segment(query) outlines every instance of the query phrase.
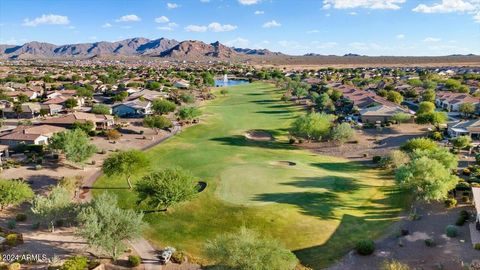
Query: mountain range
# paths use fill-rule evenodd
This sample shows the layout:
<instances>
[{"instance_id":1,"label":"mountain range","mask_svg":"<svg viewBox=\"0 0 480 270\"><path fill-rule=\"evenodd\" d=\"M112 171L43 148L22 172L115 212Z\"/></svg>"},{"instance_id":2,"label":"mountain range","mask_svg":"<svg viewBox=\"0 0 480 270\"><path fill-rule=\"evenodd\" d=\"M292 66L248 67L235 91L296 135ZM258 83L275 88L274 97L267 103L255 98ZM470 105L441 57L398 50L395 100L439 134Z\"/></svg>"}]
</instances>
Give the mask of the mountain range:
<instances>
[{"instance_id":1,"label":"mountain range","mask_svg":"<svg viewBox=\"0 0 480 270\"><path fill-rule=\"evenodd\" d=\"M22 45L0 45L0 58L5 59L28 59L51 58L84 58L114 56L126 56L166 57L183 59L196 60L207 58L217 58L221 59L242 58L252 56L264 56L283 55L280 53L275 53L265 49L250 49L229 47L222 44L218 41L210 44L200 41L193 40L179 41L172 39L161 38L153 40L145 38L132 38L114 42L108 42L104 41L100 42L75 44L57 45L35 41L26 43Z\"/></svg>"}]
</instances>

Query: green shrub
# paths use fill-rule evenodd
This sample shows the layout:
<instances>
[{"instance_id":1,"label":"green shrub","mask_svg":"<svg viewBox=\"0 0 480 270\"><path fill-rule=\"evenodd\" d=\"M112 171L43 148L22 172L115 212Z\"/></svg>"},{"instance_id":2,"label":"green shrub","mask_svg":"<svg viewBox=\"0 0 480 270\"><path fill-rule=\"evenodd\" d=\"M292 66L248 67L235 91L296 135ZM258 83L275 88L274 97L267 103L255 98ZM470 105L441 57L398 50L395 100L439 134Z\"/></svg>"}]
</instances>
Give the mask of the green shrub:
<instances>
[{"instance_id":1,"label":"green shrub","mask_svg":"<svg viewBox=\"0 0 480 270\"><path fill-rule=\"evenodd\" d=\"M6 244L10 246L14 246L18 244L19 240L19 238L17 234L13 233L12 234L8 234L6 237Z\"/></svg>"},{"instance_id":2,"label":"green shrub","mask_svg":"<svg viewBox=\"0 0 480 270\"><path fill-rule=\"evenodd\" d=\"M460 191L467 190L471 189L470 188L470 184L466 182L462 181L460 182L456 185L456 189Z\"/></svg>"},{"instance_id":3,"label":"green shrub","mask_svg":"<svg viewBox=\"0 0 480 270\"><path fill-rule=\"evenodd\" d=\"M8 265L7 269L10 270L20 270L21 268L21 264L17 262L13 262L15 263L10 263L12 264Z\"/></svg>"},{"instance_id":4,"label":"green shrub","mask_svg":"<svg viewBox=\"0 0 480 270\"><path fill-rule=\"evenodd\" d=\"M173 253L171 258L172 262L180 264L184 262L186 257L185 253L184 253L181 251L177 251Z\"/></svg>"},{"instance_id":5,"label":"green shrub","mask_svg":"<svg viewBox=\"0 0 480 270\"><path fill-rule=\"evenodd\" d=\"M475 251L476 250L480 250L480 243L476 243L474 246Z\"/></svg>"},{"instance_id":6,"label":"green shrub","mask_svg":"<svg viewBox=\"0 0 480 270\"><path fill-rule=\"evenodd\" d=\"M7 223L7 228L12 229L14 229L16 226L16 221L14 220L9 220Z\"/></svg>"},{"instance_id":7,"label":"green shrub","mask_svg":"<svg viewBox=\"0 0 480 270\"><path fill-rule=\"evenodd\" d=\"M372 160L374 164L375 163L378 164L382 159L382 157L380 156L373 156Z\"/></svg>"},{"instance_id":8,"label":"green shrub","mask_svg":"<svg viewBox=\"0 0 480 270\"><path fill-rule=\"evenodd\" d=\"M457 204L457 200L454 198L447 198L444 203L445 203L445 205L447 208L451 208L456 206Z\"/></svg>"},{"instance_id":9,"label":"green shrub","mask_svg":"<svg viewBox=\"0 0 480 270\"><path fill-rule=\"evenodd\" d=\"M452 225L448 225L446 228L446 234L447 236L452 238L458 236L458 230L456 226Z\"/></svg>"},{"instance_id":10,"label":"green shrub","mask_svg":"<svg viewBox=\"0 0 480 270\"><path fill-rule=\"evenodd\" d=\"M410 270L410 267L407 265L395 260L387 260L383 262L380 269L383 270Z\"/></svg>"},{"instance_id":11,"label":"green shrub","mask_svg":"<svg viewBox=\"0 0 480 270\"><path fill-rule=\"evenodd\" d=\"M43 166L39 164L38 164L36 165L35 166L35 170L39 170L43 169Z\"/></svg>"},{"instance_id":12,"label":"green shrub","mask_svg":"<svg viewBox=\"0 0 480 270\"><path fill-rule=\"evenodd\" d=\"M61 270L84 270L88 265L88 260L86 257L77 255L65 261L63 265L61 266Z\"/></svg>"},{"instance_id":13,"label":"green shrub","mask_svg":"<svg viewBox=\"0 0 480 270\"><path fill-rule=\"evenodd\" d=\"M374 241L370 240L361 240L363 241L359 241L356 246L356 251L361 255L369 255L373 253L375 249L375 245Z\"/></svg>"},{"instance_id":14,"label":"green shrub","mask_svg":"<svg viewBox=\"0 0 480 270\"><path fill-rule=\"evenodd\" d=\"M464 168L462 172L462 174L466 176L470 176L471 172L469 168Z\"/></svg>"},{"instance_id":15,"label":"green shrub","mask_svg":"<svg viewBox=\"0 0 480 270\"><path fill-rule=\"evenodd\" d=\"M443 140L444 137L443 136L441 132L436 131L431 134L431 138L436 141L440 141Z\"/></svg>"},{"instance_id":16,"label":"green shrub","mask_svg":"<svg viewBox=\"0 0 480 270\"><path fill-rule=\"evenodd\" d=\"M129 255L128 257L128 261L130 265L130 266L135 267L140 265L141 263L141 258L139 256L135 255Z\"/></svg>"},{"instance_id":17,"label":"green shrub","mask_svg":"<svg viewBox=\"0 0 480 270\"><path fill-rule=\"evenodd\" d=\"M426 245L426 246L431 247L435 246L435 241L433 239L429 238L424 240Z\"/></svg>"},{"instance_id":18,"label":"green shrub","mask_svg":"<svg viewBox=\"0 0 480 270\"><path fill-rule=\"evenodd\" d=\"M27 215L23 213L20 213L16 215L15 220L18 222L23 222L27 220Z\"/></svg>"},{"instance_id":19,"label":"green shrub","mask_svg":"<svg viewBox=\"0 0 480 270\"><path fill-rule=\"evenodd\" d=\"M461 201L464 203L466 203L470 202L470 197L466 195L464 195L461 197Z\"/></svg>"},{"instance_id":20,"label":"green shrub","mask_svg":"<svg viewBox=\"0 0 480 270\"><path fill-rule=\"evenodd\" d=\"M459 217L458 217L456 222L455 225L460 226L464 225L465 222L469 219L469 215L468 211L464 210L462 210L459 215Z\"/></svg>"}]
</instances>

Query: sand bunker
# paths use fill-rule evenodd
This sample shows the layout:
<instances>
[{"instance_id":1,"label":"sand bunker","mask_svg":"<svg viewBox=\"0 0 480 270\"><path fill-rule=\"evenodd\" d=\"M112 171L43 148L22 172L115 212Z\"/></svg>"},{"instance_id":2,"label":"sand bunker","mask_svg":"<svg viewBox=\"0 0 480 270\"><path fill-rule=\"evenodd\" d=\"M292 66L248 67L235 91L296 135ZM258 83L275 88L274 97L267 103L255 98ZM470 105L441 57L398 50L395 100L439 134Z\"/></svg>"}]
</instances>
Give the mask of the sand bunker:
<instances>
[{"instance_id":1,"label":"sand bunker","mask_svg":"<svg viewBox=\"0 0 480 270\"><path fill-rule=\"evenodd\" d=\"M296 166L296 163L291 161L276 161L271 163L273 164L271 165L287 166Z\"/></svg>"},{"instance_id":2,"label":"sand bunker","mask_svg":"<svg viewBox=\"0 0 480 270\"><path fill-rule=\"evenodd\" d=\"M274 137L269 133L265 131L259 130L252 130L245 133L245 137L250 140L259 141L273 141L274 139Z\"/></svg>"}]
</instances>

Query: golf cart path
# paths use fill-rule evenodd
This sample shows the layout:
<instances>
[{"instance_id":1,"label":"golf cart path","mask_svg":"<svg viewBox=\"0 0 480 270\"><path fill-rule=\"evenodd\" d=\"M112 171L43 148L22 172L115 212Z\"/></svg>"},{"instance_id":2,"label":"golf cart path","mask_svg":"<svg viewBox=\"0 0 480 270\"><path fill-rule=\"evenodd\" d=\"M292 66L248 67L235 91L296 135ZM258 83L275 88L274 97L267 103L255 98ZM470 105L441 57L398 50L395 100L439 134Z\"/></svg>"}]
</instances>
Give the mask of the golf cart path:
<instances>
[{"instance_id":1,"label":"golf cart path","mask_svg":"<svg viewBox=\"0 0 480 270\"><path fill-rule=\"evenodd\" d=\"M163 269L156 255L156 250L147 240L142 237L132 241L128 241L137 254L142 258L142 262L145 270L156 270ZM92 198L92 193L91 189L96 181L102 174L101 170L99 170L94 174L92 175L84 181L82 188L87 190L87 192L84 196L83 201L90 201ZM157 145L172 137L177 134L181 131L181 126L175 125L171 133L166 136L160 140L141 149L140 150L144 151Z\"/></svg>"},{"instance_id":2,"label":"golf cart path","mask_svg":"<svg viewBox=\"0 0 480 270\"><path fill-rule=\"evenodd\" d=\"M162 267L157 257L156 256L156 251L153 247L146 239L142 238L137 239L129 242L132 247L138 255L142 258L142 262L145 270L157 270L162 269Z\"/></svg>"}]
</instances>

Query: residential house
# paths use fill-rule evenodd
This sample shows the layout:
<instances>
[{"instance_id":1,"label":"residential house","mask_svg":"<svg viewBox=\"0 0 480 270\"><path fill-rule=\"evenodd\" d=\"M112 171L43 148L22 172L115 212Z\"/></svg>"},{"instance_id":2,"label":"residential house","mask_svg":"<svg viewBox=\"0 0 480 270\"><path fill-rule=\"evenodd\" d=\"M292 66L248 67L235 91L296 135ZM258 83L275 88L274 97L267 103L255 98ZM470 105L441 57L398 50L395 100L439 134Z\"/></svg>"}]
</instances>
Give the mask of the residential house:
<instances>
[{"instance_id":1,"label":"residential house","mask_svg":"<svg viewBox=\"0 0 480 270\"><path fill-rule=\"evenodd\" d=\"M181 79L182 80L177 80L173 85L174 87L182 89L187 89L191 86L190 85L189 81Z\"/></svg>"},{"instance_id":2,"label":"residential house","mask_svg":"<svg viewBox=\"0 0 480 270\"><path fill-rule=\"evenodd\" d=\"M150 101L146 100L134 99L136 100L128 101L123 103L117 104L112 107L113 114L118 116L121 117L128 118L143 117L152 113L152 104Z\"/></svg>"},{"instance_id":3,"label":"residential house","mask_svg":"<svg viewBox=\"0 0 480 270\"><path fill-rule=\"evenodd\" d=\"M11 119L15 118L22 119L32 119L39 116L40 114L41 107L40 103L23 103L22 105L16 106L12 104L10 104L6 106L2 109L3 117Z\"/></svg>"},{"instance_id":4,"label":"residential house","mask_svg":"<svg viewBox=\"0 0 480 270\"><path fill-rule=\"evenodd\" d=\"M69 114L57 117L48 118L41 123L45 124L63 127L68 128L72 127L76 123L81 123L92 122L94 125L94 129L109 129L115 124L114 117L110 115L101 115L82 112L74 112Z\"/></svg>"},{"instance_id":5,"label":"residential house","mask_svg":"<svg viewBox=\"0 0 480 270\"><path fill-rule=\"evenodd\" d=\"M0 136L0 144L4 145L8 145L9 147L13 147L20 144L27 144L44 145L48 144L48 140L53 134L64 131L66 129L59 127L47 125L37 125L35 126L19 126L12 131L4 135Z\"/></svg>"},{"instance_id":6,"label":"residential house","mask_svg":"<svg viewBox=\"0 0 480 270\"><path fill-rule=\"evenodd\" d=\"M157 99L161 99L168 98L169 96L167 93L163 92L156 91L145 89L138 92L131 94L127 99L127 101L130 101L141 98L147 101L153 101Z\"/></svg>"},{"instance_id":7,"label":"residential house","mask_svg":"<svg viewBox=\"0 0 480 270\"><path fill-rule=\"evenodd\" d=\"M471 95L464 93L459 93L447 91L437 91L435 101L437 108L441 108L446 110L455 112L459 111L460 105L466 103L471 103L478 107L480 102L480 98L471 96Z\"/></svg>"},{"instance_id":8,"label":"residential house","mask_svg":"<svg viewBox=\"0 0 480 270\"><path fill-rule=\"evenodd\" d=\"M361 121L364 123L368 123L387 122L391 120L393 116L399 113L406 113L411 114L413 120L413 113L409 111L398 106L376 105L378 106L368 107L360 110L359 112Z\"/></svg>"},{"instance_id":9,"label":"residential house","mask_svg":"<svg viewBox=\"0 0 480 270\"><path fill-rule=\"evenodd\" d=\"M452 137L455 137L464 135L468 135L472 137L472 139L480 139L480 120L478 119L472 119L474 120L460 121L456 121L448 124L447 127L448 134Z\"/></svg>"}]
</instances>

